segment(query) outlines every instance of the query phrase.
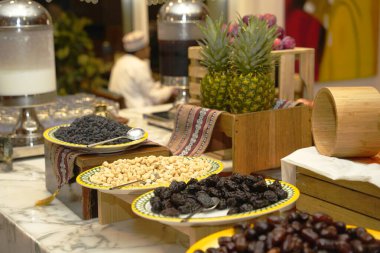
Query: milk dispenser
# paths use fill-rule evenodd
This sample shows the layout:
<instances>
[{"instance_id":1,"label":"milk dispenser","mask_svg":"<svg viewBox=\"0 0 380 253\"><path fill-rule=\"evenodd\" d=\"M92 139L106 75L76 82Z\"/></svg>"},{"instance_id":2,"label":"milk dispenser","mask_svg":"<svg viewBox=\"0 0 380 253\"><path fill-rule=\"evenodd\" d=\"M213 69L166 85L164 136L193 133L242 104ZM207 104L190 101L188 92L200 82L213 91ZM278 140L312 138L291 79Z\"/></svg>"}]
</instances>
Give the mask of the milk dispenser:
<instances>
[{"instance_id":1,"label":"milk dispenser","mask_svg":"<svg viewBox=\"0 0 380 253\"><path fill-rule=\"evenodd\" d=\"M55 101L56 95L56 80L54 51L53 28L51 17L45 8L39 4L33 1L23 0L5 0L0 2L0 106L16 107L20 109L20 116L16 127L14 131L15 137L21 140L26 145L32 146L37 143L41 143L43 129L36 116L35 107Z\"/></svg>"}]
</instances>

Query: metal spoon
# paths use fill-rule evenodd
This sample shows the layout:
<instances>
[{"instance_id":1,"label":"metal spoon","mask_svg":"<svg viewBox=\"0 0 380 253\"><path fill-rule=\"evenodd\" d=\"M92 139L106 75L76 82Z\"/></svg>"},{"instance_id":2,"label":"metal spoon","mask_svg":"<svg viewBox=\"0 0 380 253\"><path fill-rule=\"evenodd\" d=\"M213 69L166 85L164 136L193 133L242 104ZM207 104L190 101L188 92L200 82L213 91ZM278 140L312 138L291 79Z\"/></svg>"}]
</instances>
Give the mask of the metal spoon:
<instances>
[{"instance_id":1,"label":"metal spoon","mask_svg":"<svg viewBox=\"0 0 380 253\"><path fill-rule=\"evenodd\" d=\"M139 128L133 128L127 131L126 135L125 135L110 139L90 144L89 143L86 147L90 148L95 146L103 144L114 141L120 139L125 138L133 141L136 140L140 139L144 136L145 132L143 129Z\"/></svg>"},{"instance_id":2,"label":"metal spoon","mask_svg":"<svg viewBox=\"0 0 380 253\"><path fill-rule=\"evenodd\" d=\"M200 208L194 211L180 221L181 222L187 222L191 217L200 212L208 212L215 209L218 205L220 201L220 199L216 197L213 197L211 198L214 204L214 205L208 208Z\"/></svg>"},{"instance_id":3,"label":"metal spoon","mask_svg":"<svg viewBox=\"0 0 380 253\"><path fill-rule=\"evenodd\" d=\"M139 180L132 181L122 184L108 188L108 190L113 190L121 188L121 187L136 183L137 182L141 182L145 185L147 182L141 179L137 179ZM155 183L158 178L159 180L160 176L157 174L159 173L154 173L154 177L156 177L149 183Z\"/></svg>"},{"instance_id":4,"label":"metal spoon","mask_svg":"<svg viewBox=\"0 0 380 253\"><path fill-rule=\"evenodd\" d=\"M141 181L145 181L141 179L133 181L130 182L115 186L109 188L108 190L113 190L121 188L121 187L136 183Z\"/></svg>"}]
</instances>

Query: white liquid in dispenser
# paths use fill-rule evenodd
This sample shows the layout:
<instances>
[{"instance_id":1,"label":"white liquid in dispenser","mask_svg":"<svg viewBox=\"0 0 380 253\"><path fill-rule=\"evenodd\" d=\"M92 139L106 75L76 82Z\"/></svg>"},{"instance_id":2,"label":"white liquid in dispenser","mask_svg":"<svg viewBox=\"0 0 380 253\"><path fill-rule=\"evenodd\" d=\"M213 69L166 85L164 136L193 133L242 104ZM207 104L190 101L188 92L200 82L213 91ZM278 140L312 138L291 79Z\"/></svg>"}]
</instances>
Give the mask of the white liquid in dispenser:
<instances>
[{"instance_id":1,"label":"white liquid in dispenser","mask_svg":"<svg viewBox=\"0 0 380 253\"><path fill-rule=\"evenodd\" d=\"M55 91L56 87L55 72L55 68L46 68L44 69L16 70L0 70L0 94L4 96L20 96L34 94L39 94L51 92Z\"/></svg>"},{"instance_id":2,"label":"white liquid in dispenser","mask_svg":"<svg viewBox=\"0 0 380 253\"><path fill-rule=\"evenodd\" d=\"M0 29L1 36L0 37L0 96L18 96L33 95L54 92L56 89L56 81L55 66L53 38L52 27L32 27L24 28L20 30L12 28Z\"/></svg>"}]
</instances>

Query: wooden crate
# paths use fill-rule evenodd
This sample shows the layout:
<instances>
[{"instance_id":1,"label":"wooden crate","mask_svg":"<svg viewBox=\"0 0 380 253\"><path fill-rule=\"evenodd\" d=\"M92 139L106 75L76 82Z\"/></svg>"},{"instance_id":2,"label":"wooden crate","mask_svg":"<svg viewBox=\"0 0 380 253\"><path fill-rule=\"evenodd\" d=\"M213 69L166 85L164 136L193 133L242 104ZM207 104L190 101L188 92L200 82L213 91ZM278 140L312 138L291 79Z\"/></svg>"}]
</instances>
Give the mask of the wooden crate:
<instances>
[{"instance_id":1,"label":"wooden crate","mask_svg":"<svg viewBox=\"0 0 380 253\"><path fill-rule=\"evenodd\" d=\"M272 54L279 57L276 70L277 76L276 80L277 94L279 99L293 100L296 98L302 98L313 99L314 73L314 58L315 50L312 48L302 48L298 47L291 50L282 50L272 51ZM189 71L189 79L190 77L189 90L191 99L191 103L200 104L200 81L207 73L207 69L199 64L202 57L200 51L202 47L196 46L193 47L189 47L188 52L188 56L190 60ZM296 62L299 62L299 72L296 76L295 69Z\"/></svg>"},{"instance_id":2,"label":"wooden crate","mask_svg":"<svg viewBox=\"0 0 380 253\"><path fill-rule=\"evenodd\" d=\"M352 225L360 226L377 230L380 230L380 189L374 185L366 182L339 180L332 180L323 176L302 168L297 168L297 174L296 185L299 189L301 193L300 197L296 204L297 209L311 213L318 212L324 212L330 215L336 220L340 220Z\"/></svg>"},{"instance_id":3,"label":"wooden crate","mask_svg":"<svg viewBox=\"0 0 380 253\"><path fill-rule=\"evenodd\" d=\"M76 183L76 176L82 172L94 167L100 165L105 161L112 162L118 159L127 159L144 156L155 155L169 156L170 152L168 148L161 146L141 146L130 150L107 154L87 154L79 155L76 159L72 178L70 179L68 184L64 185L57 196L57 198L63 202L66 206L83 219L89 219L98 217L98 203L97 190L93 190L88 188L83 187ZM45 159L45 171L46 187L52 194L57 188L57 184L55 174L53 170L53 164L51 164L50 159ZM45 146L45 158L50 157L50 150Z\"/></svg>"},{"instance_id":4,"label":"wooden crate","mask_svg":"<svg viewBox=\"0 0 380 253\"><path fill-rule=\"evenodd\" d=\"M311 123L311 108L304 106L300 106L286 109L271 110L242 114L222 113L217 120L210 143L206 152L229 149L232 148L233 171L243 174L247 174L262 170L280 167L280 159L301 148L307 147L312 145Z\"/></svg>"}]
</instances>

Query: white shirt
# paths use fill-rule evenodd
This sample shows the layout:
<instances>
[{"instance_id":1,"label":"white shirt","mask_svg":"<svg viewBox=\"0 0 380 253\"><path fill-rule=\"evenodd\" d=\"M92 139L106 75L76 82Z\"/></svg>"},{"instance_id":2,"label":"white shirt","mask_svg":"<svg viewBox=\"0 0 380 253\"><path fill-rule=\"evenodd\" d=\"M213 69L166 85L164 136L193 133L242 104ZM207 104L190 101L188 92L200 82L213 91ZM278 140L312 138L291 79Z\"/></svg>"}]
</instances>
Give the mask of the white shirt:
<instances>
[{"instance_id":1,"label":"white shirt","mask_svg":"<svg viewBox=\"0 0 380 253\"><path fill-rule=\"evenodd\" d=\"M154 82L153 77L152 79L150 68L146 62L131 54L126 54L117 60L111 71L109 86L109 90L123 95L126 104L128 108L148 106L162 103L169 99L172 93L172 87L161 86L159 82Z\"/></svg>"}]
</instances>

